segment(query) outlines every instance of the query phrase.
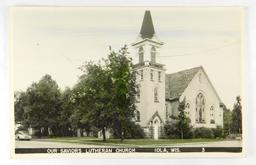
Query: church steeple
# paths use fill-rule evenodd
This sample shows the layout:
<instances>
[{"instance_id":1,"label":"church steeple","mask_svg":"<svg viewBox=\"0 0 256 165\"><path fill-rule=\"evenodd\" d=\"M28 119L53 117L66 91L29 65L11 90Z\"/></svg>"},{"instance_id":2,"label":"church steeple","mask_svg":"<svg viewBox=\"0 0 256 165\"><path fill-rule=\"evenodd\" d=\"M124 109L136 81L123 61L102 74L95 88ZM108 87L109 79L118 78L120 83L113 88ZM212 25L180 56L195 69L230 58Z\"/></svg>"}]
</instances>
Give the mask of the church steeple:
<instances>
[{"instance_id":1,"label":"church steeple","mask_svg":"<svg viewBox=\"0 0 256 165\"><path fill-rule=\"evenodd\" d=\"M138 37L136 42L131 45L136 49L137 49L137 54L139 57L138 63L141 64L148 64L150 61L150 64L155 64L157 63L156 58L159 53L159 50L163 44L163 42L162 42L156 37L152 19L151 14L149 10L146 10L144 16L141 28L140 33Z\"/></svg>"},{"instance_id":2,"label":"church steeple","mask_svg":"<svg viewBox=\"0 0 256 165\"><path fill-rule=\"evenodd\" d=\"M141 37L141 38L145 39L146 38L152 38L154 36L155 32L152 19L151 16L151 14L149 10L146 10L144 16L142 26L140 31Z\"/></svg>"}]
</instances>

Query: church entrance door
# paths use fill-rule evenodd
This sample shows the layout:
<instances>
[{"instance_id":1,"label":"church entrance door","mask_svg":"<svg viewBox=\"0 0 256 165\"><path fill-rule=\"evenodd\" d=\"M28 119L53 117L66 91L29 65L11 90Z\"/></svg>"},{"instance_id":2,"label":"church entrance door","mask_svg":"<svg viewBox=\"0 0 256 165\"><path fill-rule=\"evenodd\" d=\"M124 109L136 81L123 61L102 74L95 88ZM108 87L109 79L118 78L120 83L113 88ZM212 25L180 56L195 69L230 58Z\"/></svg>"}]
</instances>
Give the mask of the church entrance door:
<instances>
[{"instance_id":1,"label":"church entrance door","mask_svg":"<svg viewBox=\"0 0 256 165\"><path fill-rule=\"evenodd\" d=\"M153 136L154 140L158 140L159 136L159 123L160 123L158 119L155 119L153 123L153 127L154 131L153 132Z\"/></svg>"}]
</instances>

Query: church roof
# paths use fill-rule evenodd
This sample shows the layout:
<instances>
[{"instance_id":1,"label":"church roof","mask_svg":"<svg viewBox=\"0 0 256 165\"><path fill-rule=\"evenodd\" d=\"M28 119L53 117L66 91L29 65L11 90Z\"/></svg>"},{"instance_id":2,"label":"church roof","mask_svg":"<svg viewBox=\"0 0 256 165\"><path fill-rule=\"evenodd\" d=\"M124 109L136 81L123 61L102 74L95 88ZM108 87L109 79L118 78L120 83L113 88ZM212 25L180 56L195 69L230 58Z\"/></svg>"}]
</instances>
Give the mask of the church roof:
<instances>
[{"instance_id":1,"label":"church roof","mask_svg":"<svg viewBox=\"0 0 256 165\"><path fill-rule=\"evenodd\" d=\"M155 32L152 19L151 16L151 14L149 10L146 10L144 16L142 26L140 32L141 36L143 39L148 38L152 38L154 36Z\"/></svg>"},{"instance_id":2,"label":"church roof","mask_svg":"<svg viewBox=\"0 0 256 165\"><path fill-rule=\"evenodd\" d=\"M166 99L178 99L182 94L189 84L193 78L200 69L202 69L202 67L197 67L193 68L181 71L171 74L166 74L166 81L165 79L166 87Z\"/></svg>"}]
</instances>

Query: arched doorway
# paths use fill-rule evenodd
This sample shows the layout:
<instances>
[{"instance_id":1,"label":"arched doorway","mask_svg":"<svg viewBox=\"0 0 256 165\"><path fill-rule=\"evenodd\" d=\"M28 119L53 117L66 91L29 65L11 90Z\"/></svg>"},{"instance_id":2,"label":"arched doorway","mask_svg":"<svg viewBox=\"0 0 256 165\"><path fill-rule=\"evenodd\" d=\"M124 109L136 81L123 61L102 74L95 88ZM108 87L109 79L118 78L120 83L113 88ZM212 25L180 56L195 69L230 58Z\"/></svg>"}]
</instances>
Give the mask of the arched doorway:
<instances>
[{"instance_id":1,"label":"arched doorway","mask_svg":"<svg viewBox=\"0 0 256 165\"><path fill-rule=\"evenodd\" d=\"M154 118L156 119L153 121L153 136L154 140L158 140L159 138L159 130L160 122L158 118Z\"/></svg>"}]
</instances>

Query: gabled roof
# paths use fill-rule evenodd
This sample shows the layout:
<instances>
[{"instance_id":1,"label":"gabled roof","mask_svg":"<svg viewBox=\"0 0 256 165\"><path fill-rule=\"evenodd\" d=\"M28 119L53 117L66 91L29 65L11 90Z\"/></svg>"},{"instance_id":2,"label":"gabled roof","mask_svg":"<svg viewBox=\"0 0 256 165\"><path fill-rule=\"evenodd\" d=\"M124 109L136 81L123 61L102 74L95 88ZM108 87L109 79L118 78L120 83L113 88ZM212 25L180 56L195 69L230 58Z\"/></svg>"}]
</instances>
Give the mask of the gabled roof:
<instances>
[{"instance_id":1,"label":"gabled roof","mask_svg":"<svg viewBox=\"0 0 256 165\"><path fill-rule=\"evenodd\" d=\"M159 118L161 123L163 123L163 121L158 112L157 110L152 116L148 122L147 124L148 124L152 121L157 117Z\"/></svg>"},{"instance_id":2,"label":"gabled roof","mask_svg":"<svg viewBox=\"0 0 256 165\"><path fill-rule=\"evenodd\" d=\"M146 10L144 16L142 26L140 31L141 37L141 38L145 39L146 38L152 38L154 36L155 32L154 28L153 23L150 12L149 10Z\"/></svg>"},{"instance_id":3,"label":"gabled roof","mask_svg":"<svg viewBox=\"0 0 256 165\"><path fill-rule=\"evenodd\" d=\"M197 67L193 68L185 70L171 74L166 74L166 80L165 78L166 88L166 99L178 99L182 94L185 90L193 78L200 69L202 69L202 67Z\"/></svg>"}]
</instances>

